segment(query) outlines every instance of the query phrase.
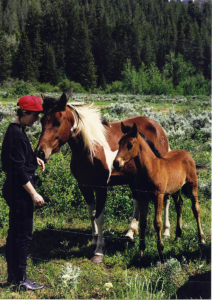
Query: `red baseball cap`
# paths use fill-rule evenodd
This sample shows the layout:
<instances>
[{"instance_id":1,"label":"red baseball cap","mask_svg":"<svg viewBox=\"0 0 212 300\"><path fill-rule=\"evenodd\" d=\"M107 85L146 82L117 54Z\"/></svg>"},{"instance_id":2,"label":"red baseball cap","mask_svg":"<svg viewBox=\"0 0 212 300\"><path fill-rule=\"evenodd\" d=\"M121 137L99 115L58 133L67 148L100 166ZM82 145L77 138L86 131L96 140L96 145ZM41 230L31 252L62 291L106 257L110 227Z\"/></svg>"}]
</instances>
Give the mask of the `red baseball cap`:
<instances>
[{"instance_id":1,"label":"red baseball cap","mask_svg":"<svg viewBox=\"0 0 212 300\"><path fill-rule=\"evenodd\" d=\"M42 112L43 110L42 104L42 100L38 97L30 95L28 95L21 97L18 101L18 103L19 109L23 110L32 111Z\"/></svg>"}]
</instances>

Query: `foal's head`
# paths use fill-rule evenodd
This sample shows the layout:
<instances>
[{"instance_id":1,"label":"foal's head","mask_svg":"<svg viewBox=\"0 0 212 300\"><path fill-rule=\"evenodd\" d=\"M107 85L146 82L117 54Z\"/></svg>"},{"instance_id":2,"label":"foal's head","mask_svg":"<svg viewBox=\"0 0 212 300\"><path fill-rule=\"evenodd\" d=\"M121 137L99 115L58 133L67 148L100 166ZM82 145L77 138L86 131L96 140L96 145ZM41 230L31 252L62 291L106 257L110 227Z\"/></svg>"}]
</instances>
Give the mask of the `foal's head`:
<instances>
[{"instance_id":1,"label":"foal's head","mask_svg":"<svg viewBox=\"0 0 212 300\"><path fill-rule=\"evenodd\" d=\"M59 150L61 146L67 142L70 136L70 130L74 123L74 118L72 114L70 114L70 110L68 109L66 104L68 100L67 94L63 93L59 100L52 98L46 98L42 94L43 102L43 108L45 112L43 117L41 119L42 131L38 145L36 150L38 156L45 161L48 161L51 155Z\"/></svg>"},{"instance_id":2,"label":"foal's head","mask_svg":"<svg viewBox=\"0 0 212 300\"><path fill-rule=\"evenodd\" d=\"M134 123L132 127L128 126L125 126L121 121L121 126L122 132L126 134L120 139L119 144L119 150L113 164L115 169L120 170L122 170L126 163L127 163L132 159L133 159L137 156L139 151L138 136L139 132L138 132L136 124Z\"/></svg>"}]
</instances>

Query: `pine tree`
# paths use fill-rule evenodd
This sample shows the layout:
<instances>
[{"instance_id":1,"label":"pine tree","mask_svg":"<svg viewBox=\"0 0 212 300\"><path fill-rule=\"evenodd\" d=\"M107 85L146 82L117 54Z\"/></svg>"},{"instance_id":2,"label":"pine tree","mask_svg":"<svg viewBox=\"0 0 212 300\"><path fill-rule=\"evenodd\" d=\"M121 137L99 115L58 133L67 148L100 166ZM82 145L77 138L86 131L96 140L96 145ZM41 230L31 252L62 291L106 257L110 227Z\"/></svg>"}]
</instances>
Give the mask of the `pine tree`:
<instances>
[{"instance_id":1,"label":"pine tree","mask_svg":"<svg viewBox=\"0 0 212 300\"><path fill-rule=\"evenodd\" d=\"M50 45L49 45L44 56L44 60L42 70L42 81L47 82L53 85L56 85L58 81L57 66L56 64L54 51L52 46Z\"/></svg>"},{"instance_id":2,"label":"pine tree","mask_svg":"<svg viewBox=\"0 0 212 300\"><path fill-rule=\"evenodd\" d=\"M29 39L32 51L32 57L34 65L34 70L35 78L39 80L40 74L40 70L42 63L42 44L40 35L41 27L41 16L40 18L41 13L40 8L37 1L33 0L29 8L28 13L26 20L26 24L25 29L27 35Z\"/></svg>"},{"instance_id":3,"label":"pine tree","mask_svg":"<svg viewBox=\"0 0 212 300\"><path fill-rule=\"evenodd\" d=\"M18 48L16 55L15 62L13 66L15 76L19 78L19 79L23 79L25 81L31 80L31 82L34 78L34 67L32 59L32 53L30 43L26 33L24 31L21 36L20 42Z\"/></svg>"},{"instance_id":4,"label":"pine tree","mask_svg":"<svg viewBox=\"0 0 212 300\"><path fill-rule=\"evenodd\" d=\"M6 79L10 76L11 66L11 52L4 34L3 31L0 30L0 82Z\"/></svg>"}]
</instances>

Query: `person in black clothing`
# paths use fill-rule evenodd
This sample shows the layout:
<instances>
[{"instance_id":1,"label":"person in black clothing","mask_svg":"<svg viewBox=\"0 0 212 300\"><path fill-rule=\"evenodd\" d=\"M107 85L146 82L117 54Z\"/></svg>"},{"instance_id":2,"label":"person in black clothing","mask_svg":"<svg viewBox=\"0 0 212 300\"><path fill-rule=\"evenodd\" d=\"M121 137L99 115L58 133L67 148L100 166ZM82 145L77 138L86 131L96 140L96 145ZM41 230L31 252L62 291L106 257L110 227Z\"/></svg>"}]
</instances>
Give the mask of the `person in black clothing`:
<instances>
[{"instance_id":1,"label":"person in black clothing","mask_svg":"<svg viewBox=\"0 0 212 300\"><path fill-rule=\"evenodd\" d=\"M44 162L41 159L37 158L31 147L31 145L25 131L25 126L32 126L34 122L39 120L39 113L43 112L41 98L33 96L24 96L19 99L18 104L17 116L13 122L8 127L2 146L1 158L3 171L6 172L6 179L3 188L3 195L10 209L9 216L9 228L6 243L6 255L8 275L8 280L9 285L13 283L24 289L35 290L43 288L45 285L36 285L34 280L29 281L26 277L26 271L28 248L29 244L32 239L33 221L33 215L34 205L39 206L44 204L43 197L37 193L35 189L36 177L35 171L38 165L42 167L43 172L45 168Z\"/></svg>"}]
</instances>

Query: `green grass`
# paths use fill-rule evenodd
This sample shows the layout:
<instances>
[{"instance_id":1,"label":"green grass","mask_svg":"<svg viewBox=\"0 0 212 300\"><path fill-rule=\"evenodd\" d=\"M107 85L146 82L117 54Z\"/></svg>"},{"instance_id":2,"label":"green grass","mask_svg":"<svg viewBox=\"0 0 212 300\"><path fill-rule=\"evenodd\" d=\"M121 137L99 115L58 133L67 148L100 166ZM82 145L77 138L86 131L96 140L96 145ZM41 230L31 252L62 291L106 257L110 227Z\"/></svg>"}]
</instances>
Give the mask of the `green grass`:
<instances>
[{"instance_id":1,"label":"green grass","mask_svg":"<svg viewBox=\"0 0 212 300\"><path fill-rule=\"evenodd\" d=\"M2 269L0 280L2 282L0 292L1 298L63 298L118 298L135 299L139 296L145 299L159 299L174 296L182 289L191 276L203 278L208 277L203 281L210 281L209 275L210 265L210 201L201 201L202 217L201 221L207 245L201 249L198 244L196 223L193 216L189 199L184 199L183 224L183 233L180 241L174 242L176 215L173 200L170 205L171 237L164 244L164 255L167 260L174 258L179 262L181 269L172 282L162 267L157 267L158 258L155 239L155 232L153 226L154 209L151 204L148 216L147 241L147 246L143 257L141 258L139 252L139 241L137 236L134 243L129 243L122 239L115 239L115 237L122 237L128 229L129 220L106 222L104 235L111 237L105 239L106 244L103 263L97 265L90 262L93 252L91 244L91 228L89 219L82 218L73 211L68 214L45 214L36 209L34 220L34 234L29 250L29 256L27 269L29 278L35 278L37 282L45 284L45 289L34 293L30 292L15 292L13 288L5 286L7 275L5 258L0 257L0 262ZM67 263L79 267L82 271L77 289L63 291L58 281L62 268ZM3 254L7 227L0 228L0 253ZM186 293L192 297L196 288L196 283L187 283ZM209 293L209 284L204 283L197 298L204 297L204 294ZM114 286L108 290L103 285L109 281Z\"/></svg>"}]
</instances>

